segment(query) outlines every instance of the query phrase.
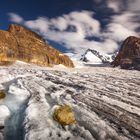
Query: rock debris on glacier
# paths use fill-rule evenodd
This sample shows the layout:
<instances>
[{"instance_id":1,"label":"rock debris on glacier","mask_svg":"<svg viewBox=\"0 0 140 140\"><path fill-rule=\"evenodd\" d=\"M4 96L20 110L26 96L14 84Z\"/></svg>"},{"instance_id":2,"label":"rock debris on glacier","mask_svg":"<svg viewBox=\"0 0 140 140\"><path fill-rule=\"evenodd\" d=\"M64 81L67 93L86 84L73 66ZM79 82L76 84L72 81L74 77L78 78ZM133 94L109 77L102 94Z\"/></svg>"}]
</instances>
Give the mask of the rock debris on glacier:
<instances>
[{"instance_id":1,"label":"rock debris on glacier","mask_svg":"<svg viewBox=\"0 0 140 140\"><path fill-rule=\"evenodd\" d=\"M133 71L121 70L117 68L103 68L97 67L74 69L68 69L59 70L51 68L45 68L21 64L15 64L14 66L0 67L0 90L4 90L6 93L6 97L0 101L0 139L11 140L47 140L71 140L110 140L128 140L133 139L137 140L140 139L140 79L138 71ZM53 111L60 105L64 105L66 104L71 106L77 121L75 125L65 126L61 125L53 119Z\"/></svg>"}]
</instances>

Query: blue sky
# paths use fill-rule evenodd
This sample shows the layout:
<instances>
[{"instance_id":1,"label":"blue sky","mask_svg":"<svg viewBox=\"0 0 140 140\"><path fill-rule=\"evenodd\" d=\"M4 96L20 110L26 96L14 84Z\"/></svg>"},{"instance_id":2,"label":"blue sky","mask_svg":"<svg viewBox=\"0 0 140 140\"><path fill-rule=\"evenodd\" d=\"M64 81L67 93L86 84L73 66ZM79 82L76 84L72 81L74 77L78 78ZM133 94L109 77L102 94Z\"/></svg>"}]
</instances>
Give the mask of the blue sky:
<instances>
[{"instance_id":1,"label":"blue sky","mask_svg":"<svg viewBox=\"0 0 140 140\"><path fill-rule=\"evenodd\" d=\"M9 23L8 16L7 14L11 12L17 13L21 16L27 20L35 19L37 17L41 16L45 16L50 18L60 16L63 14L66 14L72 11L85 10L92 10L92 0L13 0L11 3L11 0L1 0L0 3L0 15L1 23L0 27L4 29L6 29Z\"/></svg>"},{"instance_id":2,"label":"blue sky","mask_svg":"<svg viewBox=\"0 0 140 140\"><path fill-rule=\"evenodd\" d=\"M29 28L38 33L42 36L52 45L60 50L64 52L82 53L89 48L98 50L107 53L111 53L115 51L120 47L120 43L127 37L131 35L140 36L140 0L25 0L21 1L17 0L4 0L0 2L0 29L6 30L11 23L15 23L20 24Z\"/></svg>"}]
</instances>

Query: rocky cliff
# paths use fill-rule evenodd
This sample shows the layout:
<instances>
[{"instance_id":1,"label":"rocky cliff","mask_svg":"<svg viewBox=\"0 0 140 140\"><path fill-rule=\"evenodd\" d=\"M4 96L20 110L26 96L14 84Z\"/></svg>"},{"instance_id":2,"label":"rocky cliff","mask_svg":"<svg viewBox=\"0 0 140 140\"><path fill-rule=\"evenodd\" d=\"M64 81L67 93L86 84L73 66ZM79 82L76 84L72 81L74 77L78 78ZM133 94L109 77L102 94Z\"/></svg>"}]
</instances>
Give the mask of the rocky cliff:
<instances>
[{"instance_id":1,"label":"rocky cliff","mask_svg":"<svg viewBox=\"0 0 140 140\"><path fill-rule=\"evenodd\" d=\"M0 62L1 64L9 62L13 62L16 60L20 60L25 62L32 63L39 65L46 66L51 66L55 65L62 64L68 67L74 67L73 63L68 56L65 55L60 52L49 45L37 34L33 32L26 28L19 25L11 24L13 25L10 25L8 30L6 31L0 30Z\"/></svg>"},{"instance_id":2,"label":"rocky cliff","mask_svg":"<svg viewBox=\"0 0 140 140\"><path fill-rule=\"evenodd\" d=\"M112 64L112 65L117 66L119 66L120 64L121 68L127 69L131 69L132 68L140 70L140 38L134 37L135 36L131 36L127 38L123 43L118 54Z\"/></svg>"}]
</instances>

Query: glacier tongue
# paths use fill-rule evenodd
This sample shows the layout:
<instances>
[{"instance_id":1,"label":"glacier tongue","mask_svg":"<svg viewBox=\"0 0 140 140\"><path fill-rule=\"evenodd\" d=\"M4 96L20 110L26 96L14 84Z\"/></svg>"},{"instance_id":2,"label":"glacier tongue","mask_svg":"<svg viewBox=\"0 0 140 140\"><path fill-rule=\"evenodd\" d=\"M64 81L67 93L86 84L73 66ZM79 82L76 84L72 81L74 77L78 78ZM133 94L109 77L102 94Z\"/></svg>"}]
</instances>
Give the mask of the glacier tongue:
<instances>
[{"instance_id":1,"label":"glacier tongue","mask_svg":"<svg viewBox=\"0 0 140 140\"><path fill-rule=\"evenodd\" d=\"M5 111L9 112L5 118L6 120L2 126L0 126L0 136L1 140L65 140L103 140L115 139L117 140L140 139L140 126L139 122L140 118L140 97L139 93L140 89L139 84L140 79L138 71L129 71L111 68L88 67L77 69L68 69L58 70L51 68L44 68L32 66L28 66L20 64L20 69L17 65L6 67L0 67L0 73L1 79L0 84L0 88L4 89L6 93L6 98L0 100L0 108L6 105ZM77 121L77 125L66 126L62 126L53 120L53 112L56 106L66 104L71 106L74 112Z\"/></svg>"}]
</instances>

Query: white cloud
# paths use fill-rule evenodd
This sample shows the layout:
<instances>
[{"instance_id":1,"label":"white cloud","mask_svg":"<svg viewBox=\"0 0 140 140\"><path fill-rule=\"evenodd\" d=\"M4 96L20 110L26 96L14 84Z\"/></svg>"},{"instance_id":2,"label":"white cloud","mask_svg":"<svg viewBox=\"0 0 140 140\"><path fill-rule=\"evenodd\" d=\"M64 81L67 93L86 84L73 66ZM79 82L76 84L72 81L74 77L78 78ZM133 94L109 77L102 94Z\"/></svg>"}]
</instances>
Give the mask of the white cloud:
<instances>
[{"instance_id":1,"label":"white cloud","mask_svg":"<svg viewBox=\"0 0 140 140\"><path fill-rule=\"evenodd\" d=\"M114 12L130 11L139 11L140 13L140 0L107 0L106 2L108 7L114 10Z\"/></svg>"},{"instance_id":2,"label":"white cloud","mask_svg":"<svg viewBox=\"0 0 140 140\"><path fill-rule=\"evenodd\" d=\"M116 0L107 0L107 5L108 7L113 9L116 14L116 15L114 14L111 18L111 20L109 24L108 22L107 28L107 32L104 33L104 35L113 39L114 40L118 41L122 41L129 36L139 36L140 34L137 30L140 26L139 21L140 23L140 14L139 16L140 8L140 0Z\"/></svg>"},{"instance_id":3,"label":"white cloud","mask_svg":"<svg viewBox=\"0 0 140 140\"><path fill-rule=\"evenodd\" d=\"M125 27L130 29L131 30L135 30L139 27L139 23L135 17L136 16L139 14L135 13L127 11L128 12L124 12L119 15L114 15L112 18L113 22L116 23L123 25Z\"/></svg>"},{"instance_id":4,"label":"white cloud","mask_svg":"<svg viewBox=\"0 0 140 140\"><path fill-rule=\"evenodd\" d=\"M119 1L115 0L114 1L112 0L108 0L107 5L107 6L113 10L115 11L113 12L119 12L120 8L120 4Z\"/></svg>"},{"instance_id":5,"label":"white cloud","mask_svg":"<svg viewBox=\"0 0 140 140\"><path fill-rule=\"evenodd\" d=\"M124 26L120 24L114 23L110 23L108 26L108 32L106 34L109 38L109 35L111 39L112 38L114 40L118 41L122 41L128 37L129 36L138 36L138 34L132 30L131 30L128 28L127 28Z\"/></svg>"},{"instance_id":6,"label":"white cloud","mask_svg":"<svg viewBox=\"0 0 140 140\"><path fill-rule=\"evenodd\" d=\"M83 29L84 31L85 29L85 35L86 33L88 34L89 32L89 36L91 34L98 34L100 31L100 22L94 18L91 16L93 16L93 12L85 11L81 11L83 12L72 12L66 17L68 18L74 22L79 23Z\"/></svg>"},{"instance_id":7,"label":"white cloud","mask_svg":"<svg viewBox=\"0 0 140 140\"><path fill-rule=\"evenodd\" d=\"M68 25L68 21L63 17L58 17L57 19L53 19L51 20L51 24L56 26L56 28L57 28L61 31L65 30L66 29Z\"/></svg>"},{"instance_id":8,"label":"white cloud","mask_svg":"<svg viewBox=\"0 0 140 140\"><path fill-rule=\"evenodd\" d=\"M25 21L24 24L28 27L35 30L44 35L44 37L58 42L61 43L65 44L67 48L77 51L82 50L79 48L86 49L89 42L89 41L86 40L85 37L90 36L97 35L97 37L100 33L101 28L100 27L100 22L97 20L93 18L93 12L86 11L82 11L80 12L71 12L70 14L64 15L60 17L50 19L46 18L42 18L40 17L35 20ZM75 28L75 30L73 31L69 30L68 32L67 28L71 26Z\"/></svg>"},{"instance_id":9,"label":"white cloud","mask_svg":"<svg viewBox=\"0 0 140 140\"><path fill-rule=\"evenodd\" d=\"M35 20L24 21L25 26L27 26L29 28L37 30L40 34L44 34L45 35L47 30L48 30L49 26L48 22L49 23L47 18L43 17L40 17Z\"/></svg>"},{"instance_id":10,"label":"white cloud","mask_svg":"<svg viewBox=\"0 0 140 140\"><path fill-rule=\"evenodd\" d=\"M22 23L23 22L23 18L17 14L15 13L8 13L8 14L10 17L10 21L18 23Z\"/></svg>"},{"instance_id":11,"label":"white cloud","mask_svg":"<svg viewBox=\"0 0 140 140\"><path fill-rule=\"evenodd\" d=\"M87 49L89 48L98 50L106 53L110 53L115 51L118 47L117 41L122 41L127 37L131 35L139 36L136 30L139 26L140 28L139 22L135 19L136 13L131 12L127 12L127 11L120 14L112 15L110 23L109 22L106 26L106 30L104 32L101 28L100 21L94 18L94 13L89 11L83 11L79 12L77 11L54 18L50 19L46 17L38 17L38 18L34 20L26 21L21 18L22 23L26 26L32 29L42 35L44 38L52 40L65 45L66 48L71 49L75 52L82 53ZM103 39L103 41L89 40L85 38L90 36L91 37L95 37ZM16 23L20 22L12 19L13 15L10 15L10 20L15 21ZM20 17L19 15L16 16Z\"/></svg>"},{"instance_id":12,"label":"white cloud","mask_svg":"<svg viewBox=\"0 0 140 140\"><path fill-rule=\"evenodd\" d=\"M139 36L139 35L136 30L137 30L138 27L140 27L139 22L135 19L137 18L133 18L137 15L135 13L129 12L126 12L122 13L118 15L114 15L112 16L112 20L111 20L109 24L108 22L107 28L107 32L103 33L105 34L103 35L113 39L114 40L118 41L122 41L129 36Z\"/></svg>"},{"instance_id":13,"label":"white cloud","mask_svg":"<svg viewBox=\"0 0 140 140\"><path fill-rule=\"evenodd\" d=\"M129 0L128 4L129 2L128 8L129 10L134 11L140 11L140 0Z\"/></svg>"}]
</instances>

